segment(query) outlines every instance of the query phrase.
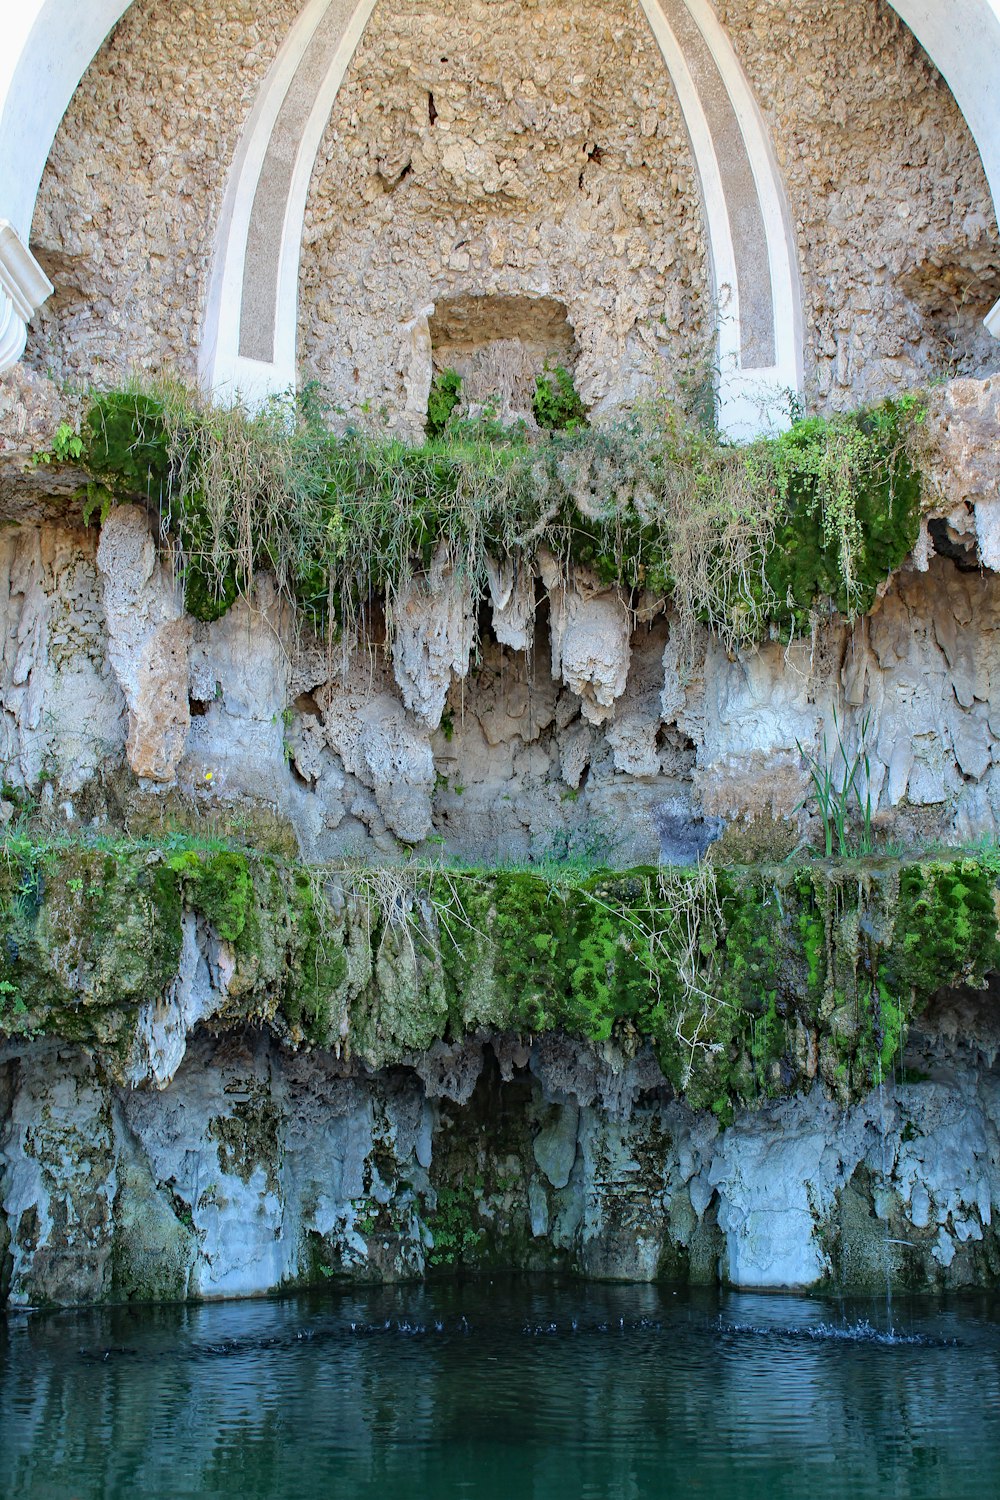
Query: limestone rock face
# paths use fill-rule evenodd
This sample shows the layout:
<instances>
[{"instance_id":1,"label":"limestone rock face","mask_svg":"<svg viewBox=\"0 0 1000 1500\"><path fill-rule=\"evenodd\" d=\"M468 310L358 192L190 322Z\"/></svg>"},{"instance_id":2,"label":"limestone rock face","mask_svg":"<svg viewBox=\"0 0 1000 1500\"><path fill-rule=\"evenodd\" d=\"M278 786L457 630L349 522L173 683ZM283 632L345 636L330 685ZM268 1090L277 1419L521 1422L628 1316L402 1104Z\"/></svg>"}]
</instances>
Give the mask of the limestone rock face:
<instances>
[{"instance_id":1,"label":"limestone rock face","mask_svg":"<svg viewBox=\"0 0 1000 1500\"><path fill-rule=\"evenodd\" d=\"M64 1303L99 1300L111 1293L110 1259L113 1246L113 1208L119 1175L110 1095L102 1085L96 1063L75 1049L48 1046L39 1051L37 1065L24 1074L6 1121L0 1129L0 1211L14 1230L7 1249L12 1261L9 1296L12 1303L31 1303L41 1298Z\"/></svg>"},{"instance_id":2,"label":"limestone rock face","mask_svg":"<svg viewBox=\"0 0 1000 1500\"><path fill-rule=\"evenodd\" d=\"M203 949L208 943L207 934L199 934L195 914L186 911L182 919L182 947L177 974L163 995L153 997L142 1006L137 1021L128 1078L133 1087L148 1082L157 1088L165 1088L175 1075L185 1055L189 1035L197 1025L215 1010L226 998L226 963L216 963L212 974Z\"/></svg>"},{"instance_id":3,"label":"limestone rock face","mask_svg":"<svg viewBox=\"0 0 1000 1500\"><path fill-rule=\"evenodd\" d=\"M20 362L0 374L0 470L20 467L34 454L50 446L53 434L65 412L66 404L54 382Z\"/></svg>"},{"instance_id":4,"label":"limestone rock face","mask_svg":"<svg viewBox=\"0 0 1000 1500\"><path fill-rule=\"evenodd\" d=\"M998 1250L1000 1080L985 1065L998 1044L991 1000L958 996L941 1003L907 1057L918 1067L936 1066L937 1080L885 1086L844 1109L820 1089L741 1112L729 1127L671 1097L649 1051L627 1058L613 1042L591 1046L554 1033L533 1040L482 1033L414 1055L414 1064L372 1072L327 1052L288 1050L261 1032L193 1033L171 1077L152 1075L144 1086L113 1087L96 1062L71 1045L26 1040L0 1049L0 1244L8 1241L9 1295L13 1304L265 1293L316 1273L317 1255L331 1273L367 1282L420 1276L434 1251L438 1189L462 1169L481 1183L464 1212L494 1264L551 1267L553 1252L583 1274L642 1281L662 1277L746 1287L805 1288L821 1282L885 1291L886 1279L948 1288L974 1284Z\"/></svg>"},{"instance_id":5,"label":"limestone rock face","mask_svg":"<svg viewBox=\"0 0 1000 1500\"><path fill-rule=\"evenodd\" d=\"M125 733L125 704L109 663L109 650L95 558L96 538L90 533L58 527L7 527L0 536L0 746L5 778L15 786L36 787L44 771L56 764L63 789L73 794L89 780L98 766L119 754Z\"/></svg>"},{"instance_id":6,"label":"limestone rock face","mask_svg":"<svg viewBox=\"0 0 1000 1500\"><path fill-rule=\"evenodd\" d=\"M1000 572L1000 477L996 458L1000 435L1000 378L952 380L932 394L923 437L923 462L928 491L933 498L935 513L944 518L950 537L973 547L982 566Z\"/></svg>"},{"instance_id":7,"label":"limestone rock face","mask_svg":"<svg viewBox=\"0 0 1000 1500\"><path fill-rule=\"evenodd\" d=\"M552 677L560 679L581 699L583 716L592 724L600 725L613 716L615 703L625 690L631 656L631 622L628 610L617 589L605 588L583 570L578 570L569 584L564 583L556 560L545 554L540 557L541 576L550 596Z\"/></svg>"},{"instance_id":8,"label":"limestone rock face","mask_svg":"<svg viewBox=\"0 0 1000 1500\"><path fill-rule=\"evenodd\" d=\"M126 747L130 767L137 776L154 782L171 782L184 749L190 724L188 688L191 621L184 613L181 589L158 559L147 517L139 507L125 506L114 509L102 527L97 555L108 634L109 657L128 706L129 724Z\"/></svg>"},{"instance_id":9,"label":"limestone rock face","mask_svg":"<svg viewBox=\"0 0 1000 1500\"><path fill-rule=\"evenodd\" d=\"M487 566L492 613L493 632L498 642L517 651L527 651L532 643L534 624L534 575L523 568L519 569L512 562L496 563L491 561Z\"/></svg>"},{"instance_id":10,"label":"limestone rock face","mask_svg":"<svg viewBox=\"0 0 1000 1500\"><path fill-rule=\"evenodd\" d=\"M395 676L405 704L430 730L439 725L452 678L466 677L474 638L474 620L469 589L450 564L444 551L440 549L426 578L413 578L398 594L392 612L393 635L392 658Z\"/></svg>"},{"instance_id":11,"label":"limestone rock face","mask_svg":"<svg viewBox=\"0 0 1000 1500\"><path fill-rule=\"evenodd\" d=\"M289 783L284 737L289 687L289 660L286 646L287 626L272 581L266 577L257 581L252 604L242 598L219 620L196 626L190 652L190 695L202 711L192 721L180 775L199 785L209 773L217 790L229 795L240 793L280 801Z\"/></svg>"},{"instance_id":12,"label":"limestone rock face","mask_svg":"<svg viewBox=\"0 0 1000 1500\"><path fill-rule=\"evenodd\" d=\"M607 739L613 753L615 770L632 776L649 777L657 775L661 769L657 738L661 725L661 700L664 677L662 663L665 628L662 622L655 630L639 636L633 648L626 688L616 707L614 720L607 728Z\"/></svg>"},{"instance_id":13,"label":"limestone rock face","mask_svg":"<svg viewBox=\"0 0 1000 1500\"><path fill-rule=\"evenodd\" d=\"M431 828L430 798L435 779L434 761L429 742L414 728L397 700L387 693L368 694L330 684L321 697L327 741L340 754L344 768L374 793L375 800L386 825L402 840L411 844L424 838Z\"/></svg>"}]
</instances>

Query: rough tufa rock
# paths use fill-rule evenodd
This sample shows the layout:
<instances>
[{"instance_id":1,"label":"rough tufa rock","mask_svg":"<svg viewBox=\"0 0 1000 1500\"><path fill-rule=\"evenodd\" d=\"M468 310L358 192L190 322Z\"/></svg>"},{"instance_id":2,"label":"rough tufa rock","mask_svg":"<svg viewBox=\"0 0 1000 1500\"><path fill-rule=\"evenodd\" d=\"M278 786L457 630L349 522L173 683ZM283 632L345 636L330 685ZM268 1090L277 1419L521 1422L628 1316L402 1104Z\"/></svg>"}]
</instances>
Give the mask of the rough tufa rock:
<instances>
[{"instance_id":1,"label":"rough tufa rock","mask_svg":"<svg viewBox=\"0 0 1000 1500\"><path fill-rule=\"evenodd\" d=\"M997 470L997 450L1000 439L1000 379L995 377L982 380L966 379L952 380L931 395L926 424L924 463L927 486L947 514L953 529L963 531L962 506L972 510L977 548L982 566L1000 571L1000 481Z\"/></svg>"},{"instance_id":2,"label":"rough tufa rock","mask_svg":"<svg viewBox=\"0 0 1000 1500\"><path fill-rule=\"evenodd\" d=\"M331 683L319 695L327 740L342 758L344 768L372 791L385 824L404 842L415 843L424 838L431 829L431 796L435 780L434 760L428 740L413 728L397 699L386 693L371 695Z\"/></svg>"},{"instance_id":3,"label":"rough tufa rock","mask_svg":"<svg viewBox=\"0 0 1000 1500\"><path fill-rule=\"evenodd\" d=\"M615 701L624 693L629 672L631 623L630 614L617 589L603 587L584 570L578 570L568 585L556 560L544 552L539 559L542 579L549 594L551 613L551 657L553 678L560 679L581 699L583 716L592 724L600 725L613 716Z\"/></svg>"},{"instance_id":4,"label":"rough tufa rock","mask_svg":"<svg viewBox=\"0 0 1000 1500\"><path fill-rule=\"evenodd\" d=\"M532 643L534 631L534 574L511 560L500 564L488 559L487 571L492 613L493 632L498 642L517 651L528 651Z\"/></svg>"},{"instance_id":5,"label":"rough tufa rock","mask_svg":"<svg viewBox=\"0 0 1000 1500\"><path fill-rule=\"evenodd\" d=\"M172 782L185 747L190 721L188 685L191 620L184 614L182 590L158 559L145 512L133 505L115 508L103 526L97 556L108 629L110 661L128 704L129 724L126 749L130 766L137 776L155 782Z\"/></svg>"},{"instance_id":6,"label":"rough tufa rock","mask_svg":"<svg viewBox=\"0 0 1000 1500\"><path fill-rule=\"evenodd\" d=\"M406 706L431 730L439 725L453 676L465 678L474 639L474 618L468 584L453 570L445 548L439 548L426 578L412 578L397 596L392 611L393 642L392 655L394 673Z\"/></svg>"}]
</instances>

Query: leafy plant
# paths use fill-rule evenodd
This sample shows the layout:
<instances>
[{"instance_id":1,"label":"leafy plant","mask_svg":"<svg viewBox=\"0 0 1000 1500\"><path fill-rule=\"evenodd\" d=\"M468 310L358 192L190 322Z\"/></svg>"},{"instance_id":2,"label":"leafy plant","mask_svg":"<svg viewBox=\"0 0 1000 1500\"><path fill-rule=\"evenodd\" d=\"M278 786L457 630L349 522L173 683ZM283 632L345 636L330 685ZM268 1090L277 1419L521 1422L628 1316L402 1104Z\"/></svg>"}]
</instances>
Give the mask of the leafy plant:
<instances>
[{"instance_id":1,"label":"leafy plant","mask_svg":"<svg viewBox=\"0 0 1000 1500\"><path fill-rule=\"evenodd\" d=\"M576 389L571 373L559 363L553 367L546 361L543 373L537 377L532 405L533 413L540 428L551 430L571 431L587 425L586 409Z\"/></svg>"},{"instance_id":2,"label":"leafy plant","mask_svg":"<svg viewBox=\"0 0 1000 1500\"><path fill-rule=\"evenodd\" d=\"M391 632L395 597L437 561L461 574L475 604L488 596L490 569L499 563L532 570L544 546L567 578L578 565L630 595L673 600L683 638L701 621L733 648L768 633L793 634L827 601L851 616L870 607L880 582L906 557L918 534L920 485L907 442L920 407L891 401L868 412L800 420L784 435L735 447L691 423L677 407L594 430L573 423L539 436L506 427L487 412L466 422L449 416L443 437L416 447L353 428L334 436L314 390L272 401L259 411L211 405L175 384L108 392L96 397L81 427L82 465L91 476L85 513L106 515L116 499L144 499L158 511L162 536L183 579L188 610L203 621L221 616L238 597L249 597L259 572L271 573L283 598L318 630L353 629L378 598ZM546 387L553 402L570 398L556 371Z\"/></svg>"},{"instance_id":3,"label":"leafy plant","mask_svg":"<svg viewBox=\"0 0 1000 1500\"><path fill-rule=\"evenodd\" d=\"M35 454L33 459L34 465L47 465L53 463L65 463L77 461L82 458L85 452L85 443L83 438L74 426L67 422L61 422L53 434L51 448Z\"/></svg>"},{"instance_id":4,"label":"leafy plant","mask_svg":"<svg viewBox=\"0 0 1000 1500\"><path fill-rule=\"evenodd\" d=\"M442 437L461 398L461 378L457 371L449 367L435 375L429 395L426 428L427 438L432 439Z\"/></svg>"},{"instance_id":5,"label":"leafy plant","mask_svg":"<svg viewBox=\"0 0 1000 1500\"><path fill-rule=\"evenodd\" d=\"M844 857L851 853L849 816L852 798L862 817L861 854L872 853L872 816L870 760L866 742L871 723L870 711L861 720L858 749L849 757L840 729L837 713L834 708L834 724L837 731L837 746L832 759L829 752L825 730L822 739L822 758L809 755L797 740L797 747L808 768L815 806L823 825L826 858L833 857L835 839L838 853ZM863 774L864 799L857 779ZM804 800L798 807L803 808L809 804Z\"/></svg>"}]
</instances>

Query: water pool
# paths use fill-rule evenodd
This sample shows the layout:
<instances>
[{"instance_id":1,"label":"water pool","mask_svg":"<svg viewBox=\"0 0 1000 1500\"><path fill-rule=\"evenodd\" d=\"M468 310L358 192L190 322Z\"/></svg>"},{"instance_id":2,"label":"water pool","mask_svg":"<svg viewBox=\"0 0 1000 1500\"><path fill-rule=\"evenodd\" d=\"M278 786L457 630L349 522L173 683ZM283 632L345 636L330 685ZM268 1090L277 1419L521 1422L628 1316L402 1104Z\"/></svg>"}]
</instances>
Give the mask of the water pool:
<instances>
[{"instance_id":1,"label":"water pool","mask_svg":"<svg viewBox=\"0 0 1000 1500\"><path fill-rule=\"evenodd\" d=\"M10 1314L0 1325L0 1495L74 1500L201 1496L453 1500L457 1497L709 1497L982 1497L1000 1494L1000 1298L992 1295L885 1303L829 1298L496 1280L196 1306Z\"/></svg>"}]
</instances>

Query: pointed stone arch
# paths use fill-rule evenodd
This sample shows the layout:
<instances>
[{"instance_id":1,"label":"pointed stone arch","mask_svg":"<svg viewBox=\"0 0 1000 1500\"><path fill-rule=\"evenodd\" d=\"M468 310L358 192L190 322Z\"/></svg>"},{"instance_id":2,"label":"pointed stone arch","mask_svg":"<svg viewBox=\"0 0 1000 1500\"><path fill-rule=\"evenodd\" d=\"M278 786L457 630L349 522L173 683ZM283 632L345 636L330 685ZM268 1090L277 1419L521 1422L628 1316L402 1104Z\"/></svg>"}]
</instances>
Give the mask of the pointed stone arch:
<instances>
[{"instance_id":1,"label":"pointed stone arch","mask_svg":"<svg viewBox=\"0 0 1000 1500\"><path fill-rule=\"evenodd\" d=\"M702 186L719 326L719 398L721 427L733 437L744 437L781 418L788 390L802 389L801 294L789 211L763 120L733 49L707 0L640 0L679 96ZM239 389L253 400L295 384L299 252L311 169L338 90L374 5L372 0L309 0L266 78L234 161L220 223L202 343L200 370L204 383L214 389Z\"/></svg>"},{"instance_id":2,"label":"pointed stone arch","mask_svg":"<svg viewBox=\"0 0 1000 1500\"><path fill-rule=\"evenodd\" d=\"M720 317L720 357L724 424L732 431L744 430L763 399L765 409L780 385L797 385L800 368L797 277L781 187L759 111L709 0L641 0L679 91L700 174ZM307 0L260 92L233 163L220 225L201 358L202 375L213 384L238 383L252 395L283 388L294 379L295 304L302 203L323 125L375 0ZM131 0L23 0L7 25L7 45L0 59L0 219L8 224L6 252L0 248L0 370L14 361L23 349L25 324L49 287L25 251L41 176L58 126L81 77ZM1000 0L889 0L948 82L979 149L995 203L1000 210ZM247 270L247 244L260 233L270 236L268 244L269 285ZM1000 336L1000 304L987 323ZM275 332L269 359L266 339L269 322ZM773 343L767 343L768 302Z\"/></svg>"}]
</instances>

